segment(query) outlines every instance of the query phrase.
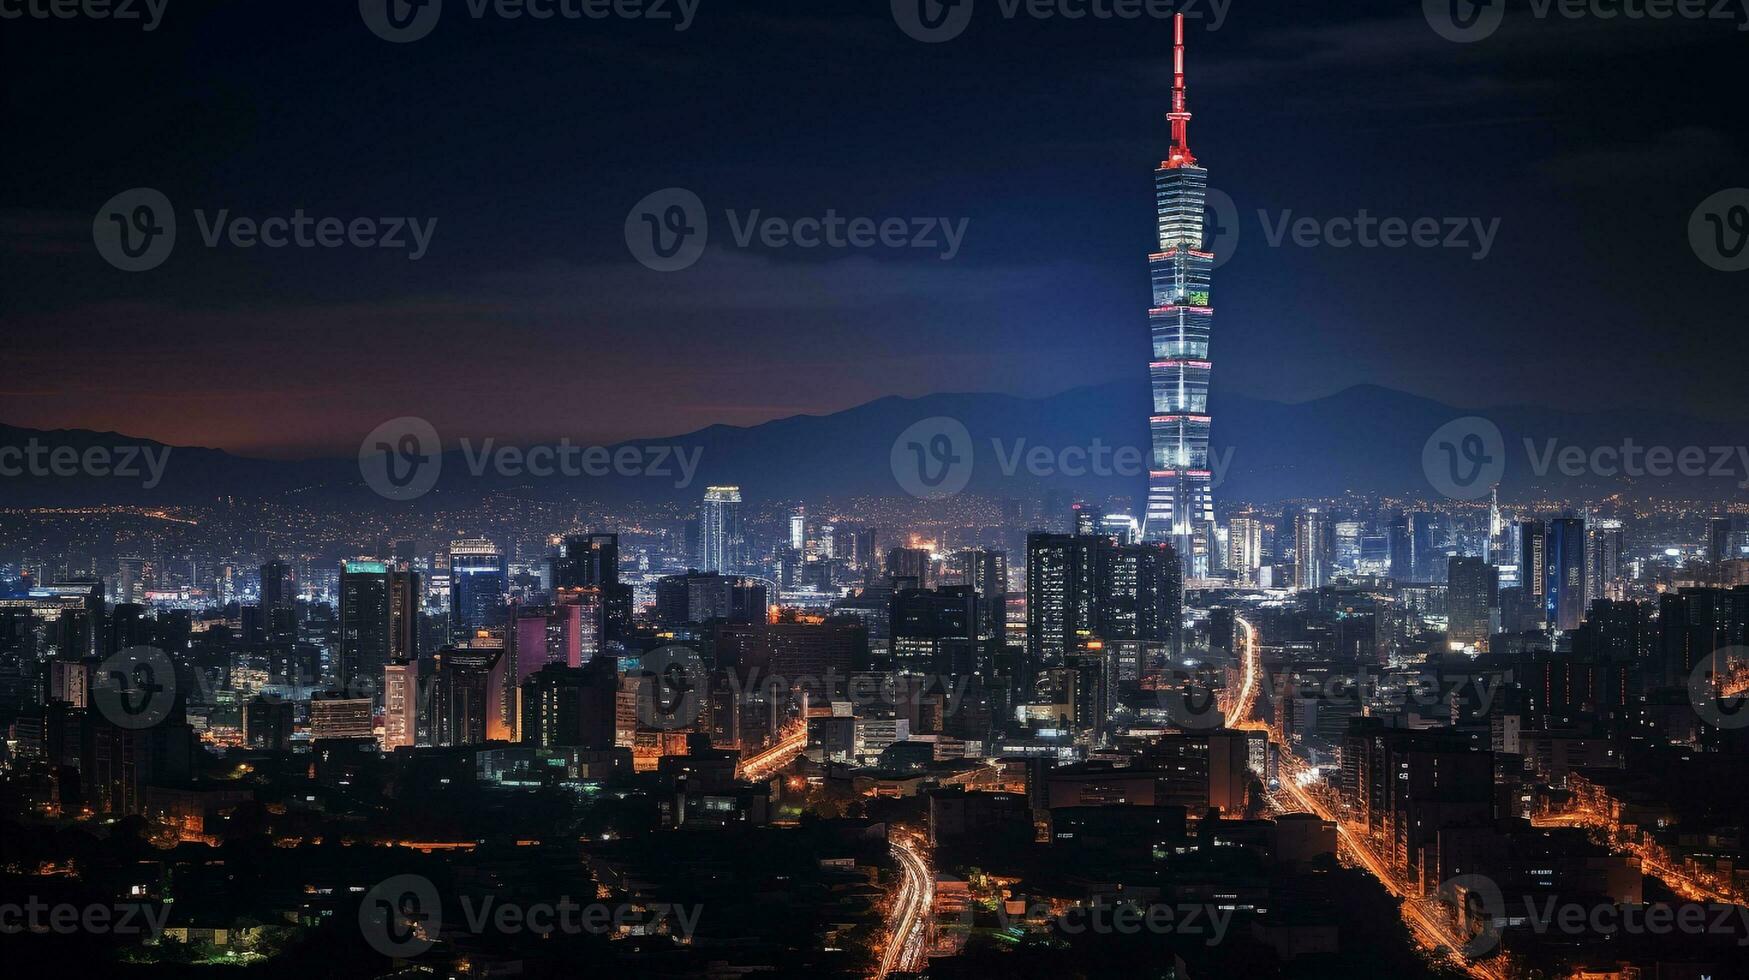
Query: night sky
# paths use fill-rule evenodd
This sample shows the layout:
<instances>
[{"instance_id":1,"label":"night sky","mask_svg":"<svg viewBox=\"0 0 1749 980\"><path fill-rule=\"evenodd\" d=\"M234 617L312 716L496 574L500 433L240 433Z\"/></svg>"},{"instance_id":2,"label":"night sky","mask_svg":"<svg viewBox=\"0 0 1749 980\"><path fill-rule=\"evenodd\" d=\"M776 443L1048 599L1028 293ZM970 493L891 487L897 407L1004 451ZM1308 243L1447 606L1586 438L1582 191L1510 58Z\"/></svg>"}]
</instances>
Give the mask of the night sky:
<instances>
[{"instance_id":1,"label":"night sky","mask_svg":"<svg viewBox=\"0 0 1749 980\"><path fill-rule=\"evenodd\" d=\"M0 423L107 430L258 455L352 454L364 432L390 416L422 415L447 435L608 440L840 410L881 396L969 390L1043 394L1145 374L1153 169L1167 148L1171 22L1004 18L998 0L978 0L965 33L939 45L907 38L884 0L702 0L694 21L475 19L455 0L426 39L391 45L366 29L356 2L169 2L157 31L107 21L0 21L8 178L0 188ZM1372 382L1474 408L1513 403L1671 410L1749 424L1743 385L1748 274L1710 270L1688 244L1689 214L1707 196L1749 183L1748 12L1726 20L1541 19L1515 2L1492 38L1458 45L1432 31L1419 3L1233 3L1216 31L1206 2L1188 31L1191 146L1239 210L1240 241L1214 282L1216 392L1297 401ZM285 217L301 206L310 216L437 218L430 250L204 248L194 211ZM960 255L943 262L937 250L738 248L726 210L784 216L939 217L969 221ZM1259 215L1351 216L1363 208L1377 216L1500 219L1493 250L1270 247ZM108 266L92 244L93 217L113 194L141 185L165 192L178 214L177 248L161 268L131 275ZM711 216L711 247L690 270L656 273L632 260L622 228L643 196L674 185L696 191Z\"/></svg>"}]
</instances>

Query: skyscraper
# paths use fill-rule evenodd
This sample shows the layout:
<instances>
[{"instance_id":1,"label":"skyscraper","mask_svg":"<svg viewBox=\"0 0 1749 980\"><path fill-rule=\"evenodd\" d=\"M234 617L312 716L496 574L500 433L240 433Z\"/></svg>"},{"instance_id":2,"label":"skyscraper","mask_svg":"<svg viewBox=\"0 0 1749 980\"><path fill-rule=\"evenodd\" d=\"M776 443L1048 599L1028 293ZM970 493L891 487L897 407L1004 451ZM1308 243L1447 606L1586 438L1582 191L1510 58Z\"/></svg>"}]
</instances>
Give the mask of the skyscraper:
<instances>
[{"instance_id":1,"label":"skyscraper","mask_svg":"<svg viewBox=\"0 0 1749 980\"><path fill-rule=\"evenodd\" d=\"M1546 596L1547 621L1560 630L1576 630L1583 620L1587 603L1586 598L1585 526L1582 518L1564 517L1549 522L1545 547L1545 566L1547 579Z\"/></svg>"},{"instance_id":2,"label":"skyscraper","mask_svg":"<svg viewBox=\"0 0 1749 980\"><path fill-rule=\"evenodd\" d=\"M791 512L789 516L789 546L799 551L806 548L806 524L805 507L797 506Z\"/></svg>"},{"instance_id":3,"label":"skyscraper","mask_svg":"<svg viewBox=\"0 0 1749 980\"><path fill-rule=\"evenodd\" d=\"M1483 558L1454 556L1449 559L1447 612L1448 616L1448 640L1453 648L1463 647L1486 650L1490 636L1498 624L1498 571Z\"/></svg>"},{"instance_id":4,"label":"skyscraper","mask_svg":"<svg viewBox=\"0 0 1749 980\"><path fill-rule=\"evenodd\" d=\"M388 565L379 561L356 560L343 562L340 579L339 680L348 696L359 696L375 692L379 687L393 648L390 577Z\"/></svg>"},{"instance_id":5,"label":"skyscraper","mask_svg":"<svg viewBox=\"0 0 1749 980\"><path fill-rule=\"evenodd\" d=\"M1313 590L1323 587L1326 579L1326 567L1324 549L1324 517L1317 508L1308 508L1296 516L1294 528L1295 552L1295 565L1294 586L1296 590Z\"/></svg>"},{"instance_id":6,"label":"skyscraper","mask_svg":"<svg viewBox=\"0 0 1749 980\"><path fill-rule=\"evenodd\" d=\"M1210 571L1206 529L1214 520L1209 449L1210 418L1207 403L1210 370L1209 343L1212 320L1209 285L1215 256L1203 249L1207 170L1197 165L1187 143L1188 120L1184 80L1183 15L1175 15L1174 80L1170 155L1155 172L1158 250L1149 257L1154 303L1149 312L1152 352L1150 371L1153 402L1151 418L1152 456L1146 520L1147 541L1170 541L1184 558L1187 574L1200 577Z\"/></svg>"},{"instance_id":7,"label":"skyscraper","mask_svg":"<svg viewBox=\"0 0 1749 980\"><path fill-rule=\"evenodd\" d=\"M1262 563L1262 523L1254 517L1240 516L1231 519L1228 534L1229 547L1228 566L1239 573L1242 582L1255 582L1257 571Z\"/></svg>"},{"instance_id":8,"label":"skyscraper","mask_svg":"<svg viewBox=\"0 0 1749 980\"><path fill-rule=\"evenodd\" d=\"M737 572L744 561L743 549L744 541L741 519L742 498L739 488L734 486L713 486L707 488L700 515L700 571Z\"/></svg>"},{"instance_id":9,"label":"skyscraper","mask_svg":"<svg viewBox=\"0 0 1749 980\"><path fill-rule=\"evenodd\" d=\"M508 590L508 575L504 557L496 545L486 539L463 539L452 542L450 547L451 565L450 591L451 603L451 639L458 643L470 638L477 630L499 628L506 620L505 598Z\"/></svg>"}]
</instances>

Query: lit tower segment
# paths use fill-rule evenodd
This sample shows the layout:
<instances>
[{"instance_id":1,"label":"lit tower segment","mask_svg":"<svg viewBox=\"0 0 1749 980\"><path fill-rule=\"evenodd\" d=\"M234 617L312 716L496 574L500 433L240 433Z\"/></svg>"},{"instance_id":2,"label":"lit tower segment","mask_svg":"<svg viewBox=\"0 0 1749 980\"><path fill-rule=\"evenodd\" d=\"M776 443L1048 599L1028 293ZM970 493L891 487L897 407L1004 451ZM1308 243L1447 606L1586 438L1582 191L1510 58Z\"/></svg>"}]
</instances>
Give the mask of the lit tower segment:
<instances>
[{"instance_id":1,"label":"lit tower segment","mask_svg":"<svg viewBox=\"0 0 1749 980\"><path fill-rule=\"evenodd\" d=\"M1149 312L1153 353L1150 365L1153 405L1150 421L1152 444L1146 539L1173 542L1193 575L1204 576L1212 570L1206 532L1213 522L1207 398L1210 367L1208 352L1212 316L1210 284L1213 254L1203 250L1207 170L1197 165L1187 143L1188 122L1184 78L1183 14L1175 15L1174 78L1170 155L1155 172L1158 250L1149 257L1154 302Z\"/></svg>"}]
</instances>

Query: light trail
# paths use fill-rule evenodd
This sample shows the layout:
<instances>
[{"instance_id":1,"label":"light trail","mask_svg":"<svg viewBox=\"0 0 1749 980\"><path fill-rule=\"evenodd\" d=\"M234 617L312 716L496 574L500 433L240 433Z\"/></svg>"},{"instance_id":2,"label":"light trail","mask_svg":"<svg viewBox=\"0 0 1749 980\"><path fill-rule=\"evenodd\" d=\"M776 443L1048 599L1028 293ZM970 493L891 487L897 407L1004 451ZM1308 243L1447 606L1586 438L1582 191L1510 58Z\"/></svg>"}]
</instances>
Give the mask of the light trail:
<instances>
[{"instance_id":1,"label":"light trail","mask_svg":"<svg viewBox=\"0 0 1749 980\"><path fill-rule=\"evenodd\" d=\"M919 840L907 832L902 831L890 840L890 847L901 868L903 880L896 898L888 941L877 975L877 980L895 972L919 972L926 959L930 917L934 902L934 875L922 851Z\"/></svg>"},{"instance_id":2,"label":"light trail","mask_svg":"<svg viewBox=\"0 0 1749 980\"><path fill-rule=\"evenodd\" d=\"M1237 728L1242 721L1248 720L1255 706L1257 695L1257 679L1261 671L1261 655L1256 639L1254 627L1242 617L1235 615L1235 622L1242 635L1242 659L1244 675L1239 695L1225 717L1226 728Z\"/></svg>"},{"instance_id":3,"label":"light trail","mask_svg":"<svg viewBox=\"0 0 1749 980\"><path fill-rule=\"evenodd\" d=\"M786 766L805 749L807 738L805 722L788 731L780 741L764 750L741 761L737 778L755 782L763 781Z\"/></svg>"}]
</instances>

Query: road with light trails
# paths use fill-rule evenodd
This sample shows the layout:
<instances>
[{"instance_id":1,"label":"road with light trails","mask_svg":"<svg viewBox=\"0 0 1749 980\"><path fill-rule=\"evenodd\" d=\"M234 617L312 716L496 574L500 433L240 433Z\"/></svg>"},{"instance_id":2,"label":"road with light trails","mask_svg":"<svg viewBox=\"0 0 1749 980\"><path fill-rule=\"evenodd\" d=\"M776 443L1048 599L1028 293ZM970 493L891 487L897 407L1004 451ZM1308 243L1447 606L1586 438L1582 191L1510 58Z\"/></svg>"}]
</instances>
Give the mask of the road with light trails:
<instances>
[{"instance_id":1,"label":"road with light trails","mask_svg":"<svg viewBox=\"0 0 1749 980\"><path fill-rule=\"evenodd\" d=\"M792 728L774 745L740 762L738 779L756 782L763 781L782 769L797 757L806 747L807 735L806 726L805 722Z\"/></svg>"},{"instance_id":2,"label":"road with light trails","mask_svg":"<svg viewBox=\"0 0 1749 980\"><path fill-rule=\"evenodd\" d=\"M1225 716L1225 725L1230 728L1239 727L1242 722L1249 720L1256 703L1258 688L1258 679L1261 673L1261 654L1258 646L1254 627L1242 617L1235 615L1235 622L1242 635L1242 650L1243 678L1239 695Z\"/></svg>"},{"instance_id":3,"label":"road with light trails","mask_svg":"<svg viewBox=\"0 0 1749 980\"><path fill-rule=\"evenodd\" d=\"M1506 980L1503 972L1488 963L1466 961L1459 952L1465 943L1444 920L1443 915L1426 907L1427 903L1411 894L1398 882L1385 862L1372 852L1369 841L1345 823L1303 786L1299 777L1307 769L1273 725L1266 726L1250 719L1257 700L1258 680L1262 675L1261 652L1254 626L1242 617L1234 616L1242 635L1243 680L1239 694L1225 717L1228 728L1267 728L1281 763L1281 787L1296 807L1336 824L1340 840L1357 864L1380 881L1392 895L1400 898L1403 918L1420 944L1432 950L1442 946L1451 951L1450 959L1470 974L1488 980ZM1269 802L1278 812L1287 810L1273 794Z\"/></svg>"},{"instance_id":4,"label":"road with light trails","mask_svg":"<svg viewBox=\"0 0 1749 980\"><path fill-rule=\"evenodd\" d=\"M921 970L926 958L934 897L934 874L923 851L921 839L902 830L890 839L890 847L901 868L903 879L895 901L888 942L876 977L883 978L894 972L916 972Z\"/></svg>"}]
</instances>

